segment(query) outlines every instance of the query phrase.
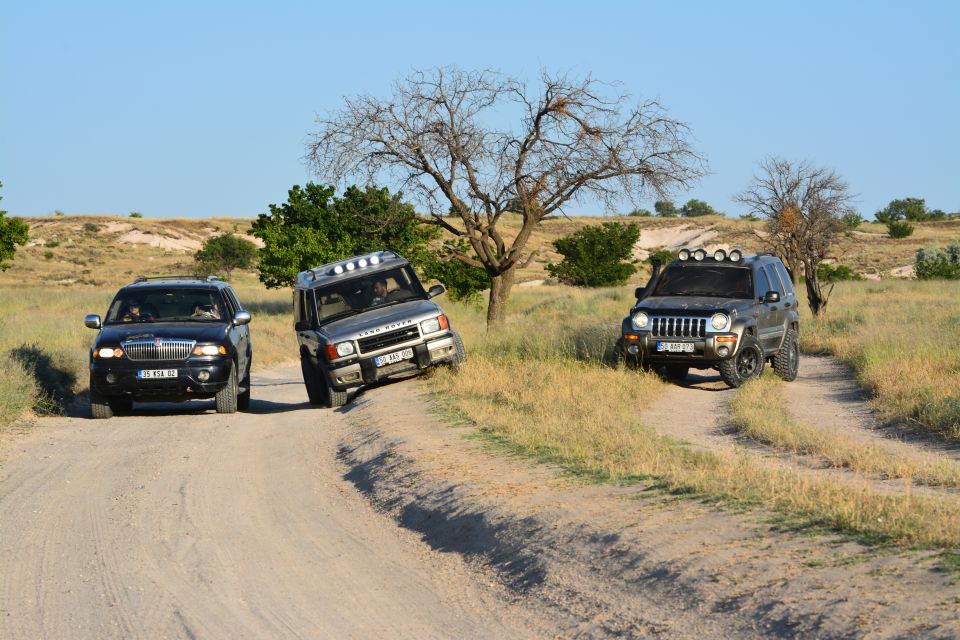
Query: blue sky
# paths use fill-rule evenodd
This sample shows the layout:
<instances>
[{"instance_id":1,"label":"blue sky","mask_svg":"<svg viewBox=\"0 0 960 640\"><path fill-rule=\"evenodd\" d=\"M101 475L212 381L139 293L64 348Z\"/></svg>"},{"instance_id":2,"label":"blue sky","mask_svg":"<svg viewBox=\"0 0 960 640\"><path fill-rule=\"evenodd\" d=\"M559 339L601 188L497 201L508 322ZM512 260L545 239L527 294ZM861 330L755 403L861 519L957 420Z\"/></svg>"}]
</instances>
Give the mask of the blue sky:
<instances>
[{"instance_id":1,"label":"blue sky","mask_svg":"<svg viewBox=\"0 0 960 640\"><path fill-rule=\"evenodd\" d=\"M0 16L0 204L13 215L140 212L148 216L252 216L285 199L288 187L312 179L301 159L315 115L337 109L345 95L388 93L392 81L413 69L452 64L468 69L491 68L532 80L542 68L618 82L635 97L658 97L673 116L688 122L713 172L689 192L676 194L676 202L698 197L731 214L742 213L729 198L747 185L761 158L776 155L833 167L848 181L867 217L895 197L924 196L929 207L960 212L960 43L960 3L715 2L539 3L318 3L123 3L36 2L9 3ZM590 202L569 206L569 214L602 213Z\"/></svg>"}]
</instances>

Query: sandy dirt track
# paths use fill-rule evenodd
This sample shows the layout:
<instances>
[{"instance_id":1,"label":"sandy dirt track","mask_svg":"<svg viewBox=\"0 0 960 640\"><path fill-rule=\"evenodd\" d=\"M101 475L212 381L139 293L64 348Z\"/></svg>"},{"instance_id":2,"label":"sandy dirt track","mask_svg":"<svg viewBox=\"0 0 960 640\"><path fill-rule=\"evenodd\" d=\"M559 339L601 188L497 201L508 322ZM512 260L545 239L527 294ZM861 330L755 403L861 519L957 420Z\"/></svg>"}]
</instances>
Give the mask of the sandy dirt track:
<instances>
[{"instance_id":1,"label":"sandy dirt track","mask_svg":"<svg viewBox=\"0 0 960 640\"><path fill-rule=\"evenodd\" d=\"M146 405L133 416L98 422L84 418L45 419L5 444L0 479L0 638L213 638L524 637L545 635L542 627L500 600L495 587L482 584L457 555L433 552L414 535L374 511L344 476L335 454L337 433L346 425L346 414L309 407L297 369L279 369L254 379L252 412L217 416L210 402L185 405Z\"/></svg>"}]
</instances>

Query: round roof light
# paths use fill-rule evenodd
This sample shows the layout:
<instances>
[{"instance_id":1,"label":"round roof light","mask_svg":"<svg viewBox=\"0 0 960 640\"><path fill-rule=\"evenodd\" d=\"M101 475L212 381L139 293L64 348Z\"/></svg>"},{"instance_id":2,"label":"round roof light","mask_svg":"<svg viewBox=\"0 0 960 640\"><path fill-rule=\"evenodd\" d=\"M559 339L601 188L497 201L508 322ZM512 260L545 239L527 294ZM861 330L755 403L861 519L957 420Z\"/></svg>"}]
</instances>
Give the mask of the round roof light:
<instances>
[{"instance_id":1,"label":"round roof light","mask_svg":"<svg viewBox=\"0 0 960 640\"><path fill-rule=\"evenodd\" d=\"M345 271L342 265L338 265L333 268L333 273L337 275L341 274Z\"/></svg>"},{"instance_id":2,"label":"round roof light","mask_svg":"<svg viewBox=\"0 0 960 640\"><path fill-rule=\"evenodd\" d=\"M735 249L731 251L729 255L729 259L733 262L738 262L742 259L743 255L740 250Z\"/></svg>"},{"instance_id":3,"label":"round roof light","mask_svg":"<svg viewBox=\"0 0 960 640\"><path fill-rule=\"evenodd\" d=\"M694 260L698 261L702 261L706 257L706 253L704 249L698 249L693 252L692 256L693 256Z\"/></svg>"},{"instance_id":4,"label":"round roof light","mask_svg":"<svg viewBox=\"0 0 960 640\"><path fill-rule=\"evenodd\" d=\"M358 267L363 268L367 266L367 261L365 258L361 258L358 262Z\"/></svg>"},{"instance_id":5,"label":"round roof light","mask_svg":"<svg viewBox=\"0 0 960 640\"><path fill-rule=\"evenodd\" d=\"M307 280L312 281L316 278L316 274L311 270L306 273L306 276Z\"/></svg>"},{"instance_id":6,"label":"round roof light","mask_svg":"<svg viewBox=\"0 0 960 640\"><path fill-rule=\"evenodd\" d=\"M369 260L371 265L376 265L380 263L380 257L377 255L372 255Z\"/></svg>"},{"instance_id":7,"label":"round roof light","mask_svg":"<svg viewBox=\"0 0 960 640\"><path fill-rule=\"evenodd\" d=\"M347 271L351 271L355 270L356 266L353 262L350 262L346 264L346 269Z\"/></svg>"},{"instance_id":8,"label":"round roof light","mask_svg":"<svg viewBox=\"0 0 960 640\"><path fill-rule=\"evenodd\" d=\"M719 249L714 252L713 257L715 261L723 261L726 259L727 255L725 251L721 249Z\"/></svg>"},{"instance_id":9,"label":"round roof light","mask_svg":"<svg viewBox=\"0 0 960 640\"><path fill-rule=\"evenodd\" d=\"M689 250L687 249L681 249L678 253L678 258L683 261L684 261L689 259L691 255Z\"/></svg>"}]
</instances>

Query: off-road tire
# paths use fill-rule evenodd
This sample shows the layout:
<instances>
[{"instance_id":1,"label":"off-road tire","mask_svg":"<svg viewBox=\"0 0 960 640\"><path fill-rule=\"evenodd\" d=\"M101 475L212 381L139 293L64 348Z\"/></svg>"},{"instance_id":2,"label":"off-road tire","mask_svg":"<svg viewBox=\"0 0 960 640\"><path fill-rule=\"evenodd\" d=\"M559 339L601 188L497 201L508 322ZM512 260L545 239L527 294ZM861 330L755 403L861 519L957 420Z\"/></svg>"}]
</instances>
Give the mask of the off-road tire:
<instances>
[{"instance_id":1,"label":"off-road tire","mask_svg":"<svg viewBox=\"0 0 960 640\"><path fill-rule=\"evenodd\" d=\"M304 384L308 395L309 404L321 406L325 404L323 394L320 385L319 376L316 370L309 361L307 357L301 356L301 367Z\"/></svg>"},{"instance_id":2,"label":"off-road tire","mask_svg":"<svg viewBox=\"0 0 960 640\"><path fill-rule=\"evenodd\" d=\"M250 370L253 364L248 361L247 372L243 382L241 386L245 387L245 391L239 393L237 399L237 408L242 411L246 411L249 410L251 397L251 387Z\"/></svg>"},{"instance_id":3,"label":"off-road tire","mask_svg":"<svg viewBox=\"0 0 960 640\"><path fill-rule=\"evenodd\" d=\"M325 379L321 378L318 383L323 389L322 393L323 397L323 406L330 408L337 408L342 406L347 403L348 397L347 391L338 391L329 386Z\"/></svg>"},{"instance_id":4,"label":"off-road tire","mask_svg":"<svg viewBox=\"0 0 960 640\"><path fill-rule=\"evenodd\" d=\"M89 393L90 407L90 411L92 419L108 419L113 417L114 413L113 409L107 399L91 389Z\"/></svg>"},{"instance_id":5,"label":"off-road tire","mask_svg":"<svg viewBox=\"0 0 960 640\"><path fill-rule=\"evenodd\" d=\"M450 365L454 371L459 370L462 365L466 363L467 359L467 353L461 337L456 332L452 332L452 337L455 349L455 353Z\"/></svg>"},{"instance_id":6,"label":"off-road tire","mask_svg":"<svg viewBox=\"0 0 960 640\"><path fill-rule=\"evenodd\" d=\"M765 363L763 351L758 341L753 336L744 335L735 355L729 359L722 362L718 367L721 378L729 387L738 388L751 379L758 376L762 373Z\"/></svg>"},{"instance_id":7,"label":"off-road tire","mask_svg":"<svg viewBox=\"0 0 960 640\"><path fill-rule=\"evenodd\" d=\"M663 373L666 378L676 381L682 381L686 379L689 372L689 367L681 365L666 365L663 369Z\"/></svg>"},{"instance_id":8,"label":"off-road tire","mask_svg":"<svg viewBox=\"0 0 960 640\"><path fill-rule=\"evenodd\" d=\"M215 400L217 413L230 414L237 412L238 400L238 388L236 366L231 360L229 377L225 387L216 393Z\"/></svg>"},{"instance_id":9,"label":"off-road tire","mask_svg":"<svg viewBox=\"0 0 960 640\"><path fill-rule=\"evenodd\" d=\"M780 349L773 359L773 368L776 374L783 380L789 382L795 380L798 374L800 358L799 345L799 338L797 332L791 328L788 332Z\"/></svg>"}]
</instances>

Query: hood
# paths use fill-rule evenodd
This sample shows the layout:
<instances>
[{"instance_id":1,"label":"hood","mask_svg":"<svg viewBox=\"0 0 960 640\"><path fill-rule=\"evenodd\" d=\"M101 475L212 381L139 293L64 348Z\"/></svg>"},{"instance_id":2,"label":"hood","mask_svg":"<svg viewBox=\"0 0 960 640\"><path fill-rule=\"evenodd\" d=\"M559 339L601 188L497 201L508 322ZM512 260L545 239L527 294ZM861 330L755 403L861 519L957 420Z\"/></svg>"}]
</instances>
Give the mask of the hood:
<instances>
[{"instance_id":1,"label":"hood","mask_svg":"<svg viewBox=\"0 0 960 640\"><path fill-rule=\"evenodd\" d=\"M665 296L645 298L635 306L633 310L642 310L665 314L672 313L680 315L694 313L708 314L717 311L724 311L728 313L738 312L742 313L753 306L753 301L748 299L737 299L701 296Z\"/></svg>"},{"instance_id":2,"label":"hood","mask_svg":"<svg viewBox=\"0 0 960 640\"><path fill-rule=\"evenodd\" d=\"M419 299L371 309L360 314L345 317L328 324L321 326L321 331L334 341L342 339L354 339L365 334L371 335L415 324L423 320L436 316L442 312L441 308L431 301Z\"/></svg>"},{"instance_id":3,"label":"hood","mask_svg":"<svg viewBox=\"0 0 960 640\"><path fill-rule=\"evenodd\" d=\"M153 322L149 323L115 324L103 326L97 340L97 344L112 345L128 340L157 338L195 340L199 343L223 343L228 332L229 324L221 322L200 322L178 323Z\"/></svg>"}]
</instances>

